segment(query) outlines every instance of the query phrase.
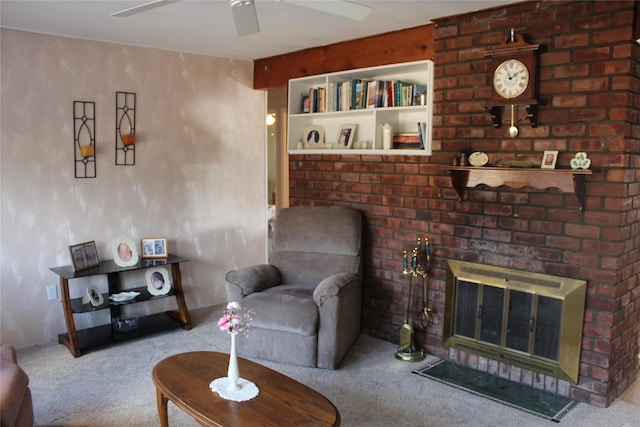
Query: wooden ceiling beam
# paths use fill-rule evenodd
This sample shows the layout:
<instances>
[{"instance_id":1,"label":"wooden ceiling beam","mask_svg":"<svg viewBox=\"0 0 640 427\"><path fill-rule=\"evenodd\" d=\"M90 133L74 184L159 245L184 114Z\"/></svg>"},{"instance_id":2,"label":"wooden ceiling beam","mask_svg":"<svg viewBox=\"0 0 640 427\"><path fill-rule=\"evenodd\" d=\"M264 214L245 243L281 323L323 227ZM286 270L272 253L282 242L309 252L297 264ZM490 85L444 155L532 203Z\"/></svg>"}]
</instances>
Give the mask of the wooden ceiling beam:
<instances>
[{"instance_id":1,"label":"wooden ceiling beam","mask_svg":"<svg viewBox=\"0 0 640 427\"><path fill-rule=\"evenodd\" d=\"M421 26L372 36L364 38L327 45L256 60L254 64L254 89L263 90L286 86L289 79L346 70L413 61L428 59L433 59L434 53L433 41L434 23Z\"/></svg>"}]
</instances>

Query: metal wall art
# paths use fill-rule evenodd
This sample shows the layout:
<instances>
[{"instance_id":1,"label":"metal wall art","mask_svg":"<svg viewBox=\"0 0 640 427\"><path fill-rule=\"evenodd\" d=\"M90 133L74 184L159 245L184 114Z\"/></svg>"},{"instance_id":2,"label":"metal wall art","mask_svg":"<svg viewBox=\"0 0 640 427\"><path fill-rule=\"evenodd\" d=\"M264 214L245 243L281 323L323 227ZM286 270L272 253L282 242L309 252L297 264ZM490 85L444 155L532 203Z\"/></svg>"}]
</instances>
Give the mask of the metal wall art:
<instances>
[{"instance_id":1,"label":"metal wall art","mask_svg":"<svg viewBox=\"0 0 640 427\"><path fill-rule=\"evenodd\" d=\"M75 178L96 178L95 138L95 102L73 101L73 107L74 129L74 160Z\"/></svg>"},{"instance_id":2,"label":"metal wall art","mask_svg":"<svg viewBox=\"0 0 640 427\"><path fill-rule=\"evenodd\" d=\"M128 92L116 92L116 121L115 150L115 165L135 165L135 148L136 140L135 129L136 119L135 115L136 109L136 94Z\"/></svg>"}]
</instances>

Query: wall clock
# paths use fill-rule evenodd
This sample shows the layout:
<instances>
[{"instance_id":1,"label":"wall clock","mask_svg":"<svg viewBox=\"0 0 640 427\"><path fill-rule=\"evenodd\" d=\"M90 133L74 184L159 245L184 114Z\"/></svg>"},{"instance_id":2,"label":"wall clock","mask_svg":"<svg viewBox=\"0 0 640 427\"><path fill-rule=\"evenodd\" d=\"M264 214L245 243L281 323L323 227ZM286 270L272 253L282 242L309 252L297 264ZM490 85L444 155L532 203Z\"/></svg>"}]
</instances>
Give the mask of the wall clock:
<instances>
[{"instance_id":1,"label":"wall clock","mask_svg":"<svg viewBox=\"0 0 640 427\"><path fill-rule=\"evenodd\" d=\"M490 75L492 91L490 103L487 107L492 116L494 127L499 128L502 123L502 112L505 106L513 106L524 105L527 111L527 116L533 128L537 125L538 85L538 60L540 45L526 43L522 36L516 36L512 28L510 34L507 39L496 48L485 51L483 56L491 58Z\"/></svg>"}]
</instances>

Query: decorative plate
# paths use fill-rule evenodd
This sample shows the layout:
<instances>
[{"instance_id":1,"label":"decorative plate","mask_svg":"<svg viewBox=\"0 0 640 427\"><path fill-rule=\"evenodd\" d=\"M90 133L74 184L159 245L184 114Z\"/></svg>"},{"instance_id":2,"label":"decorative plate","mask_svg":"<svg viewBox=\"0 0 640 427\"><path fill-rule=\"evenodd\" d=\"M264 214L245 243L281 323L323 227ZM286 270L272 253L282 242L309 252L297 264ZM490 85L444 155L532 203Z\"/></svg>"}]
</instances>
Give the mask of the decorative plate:
<instances>
[{"instance_id":1,"label":"decorative plate","mask_svg":"<svg viewBox=\"0 0 640 427\"><path fill-rule=\"evenodd\" d=\"M109 298L115 302L121 302L128 301L133 299L141 293L139 292L131 291L133 292L121 292L117 294L110 295Z\"/></svg>"},{"instance_id":2,"label":"decorative plate","mask_svg":"<svg viewBox=\"0 0 640 427\"><path fill-rule=\"evenodd\" d=\"M468 159L469 163L473 166L484 166L488 161L488 157L486 153L482 152L473 152L469 157Z\"/></svg>"}]
</instances>

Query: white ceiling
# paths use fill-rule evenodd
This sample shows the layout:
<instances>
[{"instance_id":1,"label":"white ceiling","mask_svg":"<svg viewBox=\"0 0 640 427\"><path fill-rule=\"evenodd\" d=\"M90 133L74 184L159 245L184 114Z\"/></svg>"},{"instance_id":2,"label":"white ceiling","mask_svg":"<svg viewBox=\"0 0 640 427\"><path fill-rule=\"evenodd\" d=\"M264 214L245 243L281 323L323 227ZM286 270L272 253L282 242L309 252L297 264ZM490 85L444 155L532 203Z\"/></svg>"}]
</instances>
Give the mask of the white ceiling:
<instances>
[{"instance_id":1,"label":"white ceiling","mask_svg":"<svg viewBox=\"0 0 640 427\"><path fill-rule=\"evenodd\" d=\"M277 0L255 0L260 30L259 34L237 37L228 0L183 0L124 18L111 17L111 13L149 2L145 1L120 1L0 0L0 27L77 38L156 48L214 56L253 60L314 47L427 24L433 19L494 7L515 2L516 0L429 0L397 1L351 0L369 6L374 9L365 20L359 22Z\"/></svg>"}]
</instances>

